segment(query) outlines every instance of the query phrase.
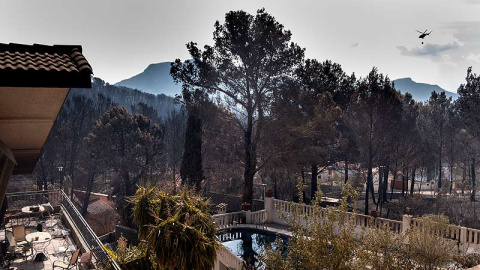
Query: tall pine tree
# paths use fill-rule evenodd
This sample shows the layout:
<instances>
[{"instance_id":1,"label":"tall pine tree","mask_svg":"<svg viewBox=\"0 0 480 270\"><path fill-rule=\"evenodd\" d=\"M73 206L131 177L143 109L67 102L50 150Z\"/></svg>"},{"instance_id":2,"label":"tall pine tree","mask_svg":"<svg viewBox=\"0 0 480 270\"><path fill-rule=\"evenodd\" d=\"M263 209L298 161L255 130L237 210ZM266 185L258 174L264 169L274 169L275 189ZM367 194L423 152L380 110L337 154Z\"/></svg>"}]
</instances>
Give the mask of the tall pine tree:
<instances>
[{"instance_id":1,"label":"tall pine tree","mask_svg":"<svg viewBox=\"0 0 480 270\"><path fill-rule=\"evenodd\" d=\"M195 186L195 190L198 192L201 188L201 182L203 178L202 157L202 122L198 106L192 105L187 105L188 114L184 145L184 151L180 171L182 181L182 185Z\"/></svg>"}]
</instances>

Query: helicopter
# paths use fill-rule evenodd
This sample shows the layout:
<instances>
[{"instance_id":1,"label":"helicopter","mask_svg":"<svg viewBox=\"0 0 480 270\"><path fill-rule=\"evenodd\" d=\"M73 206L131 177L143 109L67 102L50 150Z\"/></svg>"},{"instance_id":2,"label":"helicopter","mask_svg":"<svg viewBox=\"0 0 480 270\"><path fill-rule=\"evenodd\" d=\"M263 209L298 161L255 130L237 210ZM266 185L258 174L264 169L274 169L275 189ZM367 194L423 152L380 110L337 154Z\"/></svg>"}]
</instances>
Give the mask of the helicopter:
<instances>
[{"instance_id":1,"label":"helicopter","mask_svg":"<svg viewBox=\"0 0 480 270\"><path fill-rule=\"evenodd\" d=\"M426 36L430 35L431 34L433 30L431 30L431 31L427 33L428 29L423 32L416 30L417 32L421 34L419 37L419 38L423 40ZM422 44L424 44L424 43L422 40Z\"/></svg>"}]
</instances>

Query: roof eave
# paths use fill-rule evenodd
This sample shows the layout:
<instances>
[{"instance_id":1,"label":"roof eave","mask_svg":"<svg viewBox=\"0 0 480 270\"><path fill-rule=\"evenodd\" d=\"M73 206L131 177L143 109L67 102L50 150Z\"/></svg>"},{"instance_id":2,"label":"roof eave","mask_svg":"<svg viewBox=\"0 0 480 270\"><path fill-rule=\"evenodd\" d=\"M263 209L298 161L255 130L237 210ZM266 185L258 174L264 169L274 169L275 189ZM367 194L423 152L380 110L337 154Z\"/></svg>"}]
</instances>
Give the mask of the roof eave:
<instances>
[{"instance_id":1,"label":"roof eave","mask_svg":"<svg viewBox=\"0 0 480 270\"><path fill-rule=\"evenodd\" d=\"M63 88L91 88L91 72L62 72L64 71L56 72L39 70L0 70L0 81L2 87L33 87L37 88L40 87Z\"/></svg>"}]
</instances>

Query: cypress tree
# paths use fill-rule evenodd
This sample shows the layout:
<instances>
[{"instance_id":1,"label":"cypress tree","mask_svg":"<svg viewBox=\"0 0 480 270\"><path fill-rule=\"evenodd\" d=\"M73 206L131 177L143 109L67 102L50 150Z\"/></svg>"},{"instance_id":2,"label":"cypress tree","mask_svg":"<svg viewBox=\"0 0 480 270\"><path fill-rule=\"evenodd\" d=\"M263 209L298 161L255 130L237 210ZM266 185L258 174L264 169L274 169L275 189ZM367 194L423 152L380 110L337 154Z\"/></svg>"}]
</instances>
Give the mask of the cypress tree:
<instances>
[{"instance_id":1,"label":"cypress tree","mask_svg":"<svg viewBox=\"0 0 480 270\"><path fill-rule=\"evenodd\" d=\"M195 186L197 193L201 188L201 182L203 178L202 157L202 123L198 108L193 106L187 106L188 115L187 122L184 145L184 151L180 171L182 181L182 185Z\"/></svg>"}]
</instances>

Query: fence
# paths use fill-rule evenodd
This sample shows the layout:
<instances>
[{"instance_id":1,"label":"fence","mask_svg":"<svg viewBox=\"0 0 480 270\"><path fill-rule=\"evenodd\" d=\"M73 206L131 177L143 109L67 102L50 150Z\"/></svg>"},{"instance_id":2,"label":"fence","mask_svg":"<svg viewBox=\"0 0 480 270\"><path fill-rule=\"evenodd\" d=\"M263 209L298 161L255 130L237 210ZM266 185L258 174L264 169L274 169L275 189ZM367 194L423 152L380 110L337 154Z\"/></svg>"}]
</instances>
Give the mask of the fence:
<instances>
[{"instance_id":1,"label":"fence","mask_svg":"<svg viewBox=\"0 0 480 270\"><path fill-rule=\"evenodd\" d=\"M231 212L233 213L220 214L214 215L214 222L217 229L224 229L228 228L232 226L236 226L236 225L245 223L246 221L245 216L243 212Z\"/></svg>"},{"instance_id":2,"label":"fence","mask_svg":"<svg viewBox=\"0 0 480 270\"><path fill-rule=\"evenodd\" d=\"M94 256L97 262L100 266L104 267L110 264L111 267L116 270L120 270L121 269L116 263L104 249L102 243L85 220L81 215L78 210L64 192L60 191L63 197L63 201L61 203L64 211L70 218L73 222L73 224L76 228Z\"/></svg>"},{"instance_id":3,"label":"fence","mask_svg":"<svg viewBox=\"0 0 480 270\"><path fill-rule=\"evenodd\" d=\"M237 270L241 270L246 268L243 268L243 260L238 257L234 254L227 248L223 246L221 246L218 251L217 254L217 262L214 269L216 270L218 269L222 269L219 264L220 262L224 265L228 267L227 269Z\"/></svg>"},{"instance_id":4,"label":"fence","mask_svg":"<svg viewBox=\"0 0 480 270\"><path fill-rule=\"evenodd\" d=\"M346 212L348 219L355 218L355 232L359 233L364 229L372 227L380 228L380 227L384 226L397 233L404 233L411 228L414 227L422 226L422 221L409 215L404 215L402 220L393 220L365 215ZM294 211L302 215L299 220L302 224L306 223L301 219L306 216L311 216L315 211L312 206L301 204L283 201L271 198L266 198L265 203L267 222L272 223L287 225L286 217L293 215ZM468 252L480 253L480 230L453 225L449 225L443 236L446 238L456 242L463 251ZM324 209L318 209L321 211L315 215L321 215L323 218L326 212Z\"/></svg>"},{"instance_id":5,"label":"fence","mask_svg":"<svg viewBox=\"0 0 480 270\"><path fill-rule=\"evenodd\" d=\"M247 223L258 225L264 225L267 221L267 211L265 210L260 210L262 211L251 212L247 212L247 214L246 219Z\"/></svg>"},{"instance_id":6,"label":"fence","mask_svg":"<svg viewBox=\"0 0 480 270\"><path fill-rule=\"evenodd\" d=\"M59 190L48 190L46 191L40 191L22 192L8 193L6 194L8 208L10 211L14 210L20 210L22 207L29 206L36 204L42 204L50 202L54 206L59 206L63 198L63 197Z\"/></svg>"}]
</instances>

